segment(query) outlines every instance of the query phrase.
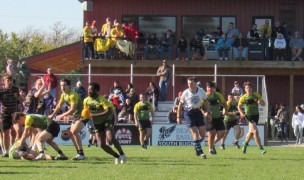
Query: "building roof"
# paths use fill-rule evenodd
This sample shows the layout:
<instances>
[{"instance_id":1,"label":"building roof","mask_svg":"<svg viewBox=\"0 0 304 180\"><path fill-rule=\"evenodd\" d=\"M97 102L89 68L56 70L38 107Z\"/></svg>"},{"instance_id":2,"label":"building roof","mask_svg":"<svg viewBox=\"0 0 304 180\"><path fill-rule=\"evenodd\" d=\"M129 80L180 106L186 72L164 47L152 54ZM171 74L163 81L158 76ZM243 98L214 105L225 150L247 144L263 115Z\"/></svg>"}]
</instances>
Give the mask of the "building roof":
<instances>
[{"instance_id":1,"label":"building roof","mask_svg":"<svg viewBox=\"0 0 304 180\"><path fill-rule=\"evenodd\" d=\"M68 45L46 52L33 56L23 59L26 62L27 66L31 68L33 73L34 72L46 72L47 68L52 68L53 72L53 73L58 74L66 73L71 71L82 67L82 65L81 42L79 41L72 44Z\"/></svg>"}]
</instances>

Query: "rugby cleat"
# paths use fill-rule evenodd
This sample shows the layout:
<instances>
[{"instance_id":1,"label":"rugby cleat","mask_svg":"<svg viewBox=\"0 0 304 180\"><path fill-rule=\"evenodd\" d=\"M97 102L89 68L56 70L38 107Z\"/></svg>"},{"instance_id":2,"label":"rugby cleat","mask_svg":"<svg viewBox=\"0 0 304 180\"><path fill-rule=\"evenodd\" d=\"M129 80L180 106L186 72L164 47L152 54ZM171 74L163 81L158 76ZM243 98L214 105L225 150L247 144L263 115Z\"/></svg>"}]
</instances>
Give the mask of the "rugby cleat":
<instances>
[{"instance_id":1,"label":"rugby cleat","mask_svg":"<svg viewBox=\"0 0 304 180\"><path fill-rule=\"evenodd\" d=\"M119 157L120 161L121 165L122 164L126 163L126 156L124 155L120 155L120 159Z\"/></svg>"},{"instance_id":2,"label":"rugby cleat","mask_svg":"<svg viewBox=\"0 0 304 180\"><path fill-rule=\"evenodd\" d=\"M85 156L83 155L77 154L76 156L71 159L73 160L85 160Z\"/></svg>"},{"instance_id":3,"label":"rugby cleat","mask_svg":"<svg viewBox=\"0 0 304 180\"><path fill-rule=\"evenodd\" d=\"M246 142L243 142L243 145L242 150L243 154L246 154L246 151L248 146Z\"/></svg>"},{"instance_id":4,"label":"rugby cleat","mask_svg":"<svg viewBox=\"0 0 304 180\"><path fill-rule=\"evenodd\" d=\"M260 149L259 149L262 154L266 154L267 151L261 146Z\"/></svg>"},{"instance_id":5,"label":"rugby cleat","mask_svg":"<svg viewBox=\"0 0 304 180\"><path fill-rule=\"evenodd\" d=\"M225 150L225 144L221 144L220 148L223 150Z\"/></svg>"},{"instance_id":6,"label":"rugby cleat","mask_svg":"<svg viewBox=\"0 0 304 180\"><path fill-rule=\"evenodd\" d=\"M34 159L37 160L45 160L46 158L45 154L41 153Z\"/></svg>"},{"instance_id":7,"label":"rugby cleat","mask_svg":"<svg viewBox=\"0 0 304 180\"><path fill-rule=\"evenodd\" d=\"M120 162L120 158L115 158L114 161L115 164L119 164Z\"/></svg>"},{"instance_id":8,"label":"rugby cleat","mask_svg":"<svg viewBox=\"0 0 304 180\"><path fill-rule=\"evenodd\" d=\"M203 159L207 159L206 155L203 153L199 156Z\"/></svg>"},{"instance_id":9,"label":"rugby cleat","mask_svg":"<svg viewBox=\"0 0 304 180\"><path fill-rule=\"evenodd\" d=\"M234 141L233 144L233 145L239 149L241 148L238 143L238 141Z\"/></svg>"}]
</instances>

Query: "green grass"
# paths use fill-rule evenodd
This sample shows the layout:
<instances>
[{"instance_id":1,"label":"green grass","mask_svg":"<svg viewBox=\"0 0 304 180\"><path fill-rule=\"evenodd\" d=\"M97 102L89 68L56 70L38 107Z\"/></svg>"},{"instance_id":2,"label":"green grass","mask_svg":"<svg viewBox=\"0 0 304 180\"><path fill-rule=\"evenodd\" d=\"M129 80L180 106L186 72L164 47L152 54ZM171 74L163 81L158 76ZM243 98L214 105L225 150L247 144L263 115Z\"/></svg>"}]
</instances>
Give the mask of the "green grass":
<instances>
[{"instance_id":1,"label":"green grass","mask_svg":"<svg viewBox=\"0 0 304 180\"><path fill-rule=\"evenodd\" d=\"M128 159L126 164L115 165L113 158L97 147L85 148L87 160L75 162L71 160L63 161L30 161L12 160L0 157L0 176L1 180L6 179L60 179L83 179L87 180L94 179L170 179L231 179L300 179L303 175L303 168L304 160L302 147L265 147L268 153L262 156L256 146L249 146L247 150L247 154L242 154L242 151L231 146L227 146L225 152L217 148L218 154L212 156L207 153L207 159L203 160L196 156L194 152L194 147L148 147L148 150L144 151L138 146L122 146ZM73 146L63 146L63 150L70 158L76 154ZM57 155L48 145L46 154ZM203 151L207 152L207 147L203 147Z\"/></svg>"}]
</instances>

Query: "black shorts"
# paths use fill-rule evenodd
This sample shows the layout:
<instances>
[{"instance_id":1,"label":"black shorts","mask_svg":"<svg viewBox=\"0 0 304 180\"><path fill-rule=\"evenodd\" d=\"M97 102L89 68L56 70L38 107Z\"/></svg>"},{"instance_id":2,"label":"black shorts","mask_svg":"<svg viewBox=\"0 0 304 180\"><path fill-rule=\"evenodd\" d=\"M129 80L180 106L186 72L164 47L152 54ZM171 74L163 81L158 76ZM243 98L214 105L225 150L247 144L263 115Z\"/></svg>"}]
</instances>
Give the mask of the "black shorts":
<instances>
[{"instance_id":1,"label":"black shorts","mask_svg":"<svg viewBox=\"0 0 304 180\"><path fill-rule=\"evenodd\" d=\"M141 130L139 131L144 130L148 128L151 128L152 126L151 125L151 121L149 120L144 120L140 121L139 119L138 124L139 122L138 127L139 125L138 129Z\"/></svg>"},{"instance_id":2,"label":"black shorts","mask_svg":"<svg viewBox=\"0 0 304 180\"><path fill-rule=\"evenodd\" d=\"M103 122L99 124L94 124L94 132L104 132L109 128L113 127L113 126L112 122L108 121L104 121L106 122Z\"/></svg>"},{"instance_id":3,"label":"black shorts","mask_svg":"<svg viewBox=\"0 0 304 180\"><path fill-rule=\"evenodd\" d=\"M252 116L248 115L245 115L246 118L248 122L252 123L256 123L254 124L258 125L259 119L259 114L257 115L250 115Z\"/></svg>"},{"instance_id":4,"label":"black shorts","mask_svg":"<svg viewBox=\"0 0 304 180\"><path fill-rule=\"evenodd\" d=\"M225 130L226 130L230 131L229 130L236 125L238 125L237 119L233 120L224 120Z\"/></svg>"},{"instance_id":5,"label":"black shorts","mask_svg":"<svg viewBox=\"0 0 304 180\"><path fill-rule=\"evenodd\" d=\"M209 131L215 129L216 131L225 130L225 126L223 121L223 117L219 117L221 118L213 118L211 122L210 122L207 120L205 120L206 127L206 131Z\"/></svg>"},{"instance_id":6,"label":"black shorts","mask_svg":"<svg viewBox=\"0 0 304 180\"><path fill-rule=\"evenodd\" d=\"M53 137L57 137L60 131L60 127L58 123L54 121L51 121L48 125L46 129L45 130L51 134L52 134Z\"/></svg>"},{"instance_id":7,"label":"black shorts","mask_svg":"<svg viewBox=\"0 0 304 180\"><path fill-rule=\"evenodd\" d=\"M81 120L81 121L84 125L85 127L86 125L90 120L91 119L87 119L85 120Z\"/></svg>"},{"instance_id":8,"label":"black shorts","mask_svg":"<svg viewBox=\"0 0 304 180\"><path fill-rule=\"evenodd\" d=\"M185 110L184 117L184 118L186 122L187 127L190 128L195 126L198 127L203 126L205 125L204 118L204 117L201 110L199 109L193 109L189 111Z\"/></svg>"},{"instance_id":9,"label":"black shorts","mask_svg":"<svg viewBox=\"0 0 304 180\"><path fill-rule=\"evenodd\" d=\"M5 131L9 129L13 126L12 119L12 118L11 114L1 114L1 117L2 121L0 125L0 129L1 131Z\"/></svg>"}]
</instances>

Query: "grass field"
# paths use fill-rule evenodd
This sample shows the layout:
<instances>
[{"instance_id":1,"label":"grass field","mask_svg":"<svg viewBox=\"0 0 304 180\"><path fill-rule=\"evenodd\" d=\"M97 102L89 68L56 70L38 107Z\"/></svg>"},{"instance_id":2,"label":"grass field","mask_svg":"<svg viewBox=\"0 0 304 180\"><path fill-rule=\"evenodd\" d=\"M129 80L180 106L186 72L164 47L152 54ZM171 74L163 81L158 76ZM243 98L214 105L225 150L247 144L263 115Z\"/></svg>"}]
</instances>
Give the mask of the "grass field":
<instances>
[{"instance_id":1,"label":"grass field","mask_svg":"<svg viewBox=\"0 0 304 180\"><path fill-rule=\"evenodd\" d=\"M12 180L17 179L72 179L84 179L88 180L93 179L190 179L272 179L300 179L303 177L304 151L304 147L265 147L268 153L262 156L256 146L249 146L247 150L247 154L242 154L242 151L231 146L227 146L224 151L217 148L218 154L212 156L207 153L207 159L203 160L194 155L194 147L148 147L148 150L144 151L138 146L122 146L128 159L126 164L115 165L112 157L108 155L99 148L96 147L84 148L88 160L75 162L71 160L63 161L30 161L12 160L0 157L0 176L1 180L6 179ZM61 147L67 156L71 157L75 155L74 147L70 146ZM46 153L56 156L56 153L48 146ZM202 147L206 153L207 147Z\"/></svg>"}]
</instances>

